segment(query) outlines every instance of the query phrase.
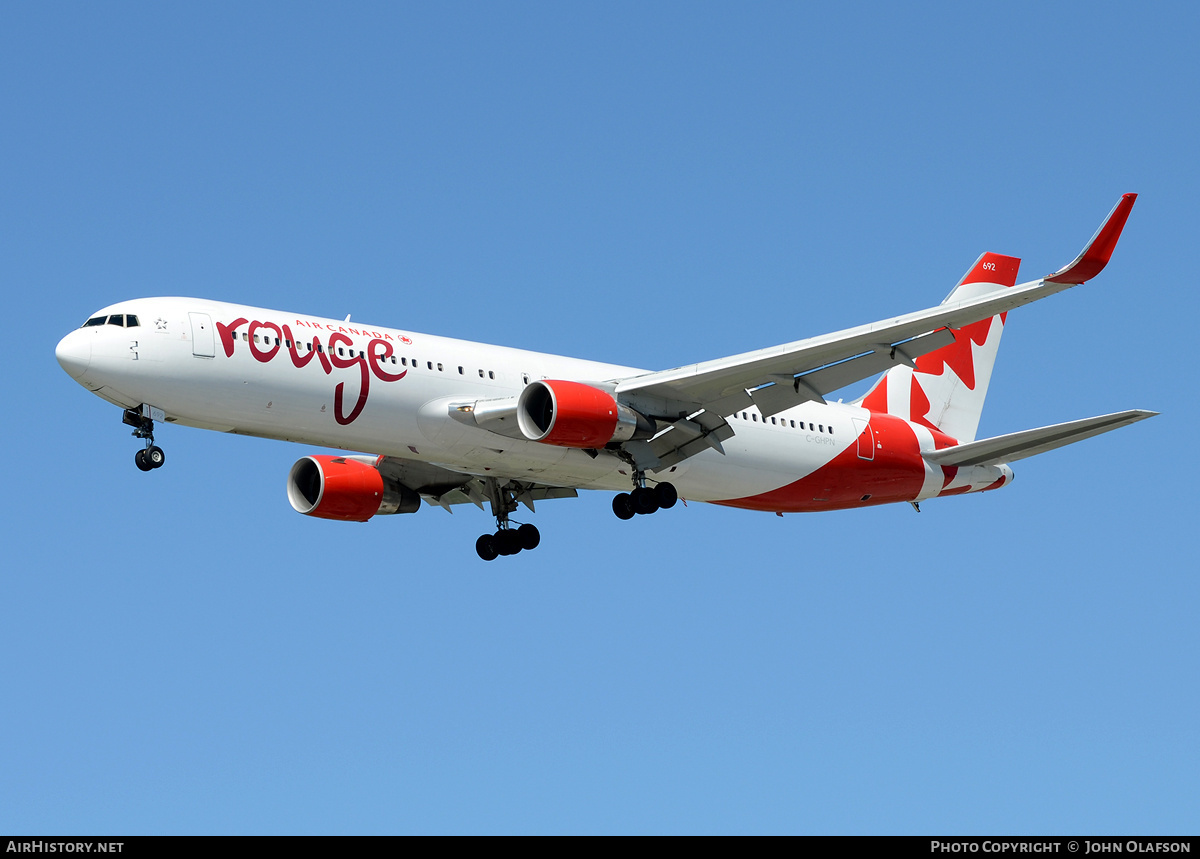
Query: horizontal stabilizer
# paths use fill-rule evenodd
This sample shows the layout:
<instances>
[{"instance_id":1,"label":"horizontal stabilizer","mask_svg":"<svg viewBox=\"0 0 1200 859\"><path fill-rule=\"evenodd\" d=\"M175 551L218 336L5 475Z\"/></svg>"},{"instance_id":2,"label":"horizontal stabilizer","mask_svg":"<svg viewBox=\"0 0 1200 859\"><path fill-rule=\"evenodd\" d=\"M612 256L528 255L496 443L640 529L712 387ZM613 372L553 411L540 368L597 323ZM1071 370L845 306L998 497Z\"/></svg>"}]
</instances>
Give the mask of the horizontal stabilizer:
<instances>
[{"instance_id":1,"label":"horizontal stabilizer","mask_svg":"<svg viewBox=\"0 0 1200 859\"><path fill-rule=\"evenodd\" d=\"M942 466L967 466L1009 463L1107 432L1155 416L1157 412L1142 410L1128 410L999 436L939 450L924 452L922 457L932 464Z\"/></svg>"}]
</instances>

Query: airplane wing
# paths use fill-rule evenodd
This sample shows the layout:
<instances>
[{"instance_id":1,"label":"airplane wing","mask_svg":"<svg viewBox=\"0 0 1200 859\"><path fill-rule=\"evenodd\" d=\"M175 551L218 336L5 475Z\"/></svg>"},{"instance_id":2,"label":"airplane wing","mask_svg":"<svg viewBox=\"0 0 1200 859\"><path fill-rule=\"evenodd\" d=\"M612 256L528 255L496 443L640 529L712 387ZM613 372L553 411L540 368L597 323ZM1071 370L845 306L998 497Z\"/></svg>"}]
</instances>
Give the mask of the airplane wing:
<instances>
[{"instance_id":1,"label":"airplane wing","mask_svg":"<svg viewBox=\"0 0 1200 859\"><path fill-rule=\"evenodd\" d=\"M426 503L441 507L451 513L453 505L472 503L482 509L485 502L493 503L494 497L503 497L525 505L532 512L536 501L560 498L578 497L577 491L572 488L539 484L535 482L510 480L500 482L449 469L438 465L390 456L370 457L351 456L346 458L357 460L378 468L383 475L418 493Z\"/></svg>"},{"instance_id":2,"label":"airplane wing","mask_svg":"<svg viewBox=\"0 0 1200 859\"><path fill-rule=\"evenodd\" d=\"M1155 416L1157 412L1142 410L1129 410L989 438L922 454L923 458L933 464L943 466L965 466L1006 464L1110 431Z\"/></svg>"},{"instance_id":3,"label":"airplane wing","mask_svg":"<svg viewBox=\"0 0 1200 859\"><path fill-rule=\"evenodd\" d=\"M810 400L824 402L824 395L854 382L874 376L899 363L914 365L914 359L954 341L953 330L1053 295L1097 275L1108 262L1137 196L1125 194L1081 253L1071 264L1044 278L919 311L816 337L672 369L616 380L615 391L625 403L671 426L649 442L626 442L626 448L649 468L665 467L711 447L721 451L720 443L734 434L725 417L754 405L767 417Z\"/></svg>"}]
</instances>

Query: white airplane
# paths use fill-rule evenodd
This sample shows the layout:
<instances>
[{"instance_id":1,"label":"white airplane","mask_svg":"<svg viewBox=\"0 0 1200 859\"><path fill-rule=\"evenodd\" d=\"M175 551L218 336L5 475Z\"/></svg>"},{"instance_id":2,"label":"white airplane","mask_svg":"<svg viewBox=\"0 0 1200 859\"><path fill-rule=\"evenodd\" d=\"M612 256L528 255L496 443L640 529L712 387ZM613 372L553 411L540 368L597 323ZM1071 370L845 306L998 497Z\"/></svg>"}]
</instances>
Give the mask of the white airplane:
<instances>
[{"instance_id":1,"label":"white airplane","mask_svg":"<svg viewBox=\"0 0 1200 859\"><path fill-rule=\"evenodd\" d=\"M296 461L286 481L289 500L298 513L332 519L364 522L375 515L416 512L424 501L448 509L459 503L489 504L497 530L477 538L476 551L485 561L538 546L538 528L511 522L519 504L576 496L579 489L616 491L612 509L622 520L674 506L678 498L778 513L842 509L925 499L995 489L1012 481L1012 462L1151 417L1155 412L1131 410L978 440L976 431L1007 312L1091 279L1106 266L1137 197L1126 193L1078 258L1050 276L1016 285L1019 258L983 253L940 306L780 346L657 372L328 319L200 299L172 297L130 300L102 309L57 344L58 363L82 386L124 410L123 419L145 443L134 459L143 472L163 466L165 453L153 442L155 421L356 451L373 455L311 455ZM827 394L882 372L868 394L852 402L827 402Z\"/></svg>"}]
</instances>

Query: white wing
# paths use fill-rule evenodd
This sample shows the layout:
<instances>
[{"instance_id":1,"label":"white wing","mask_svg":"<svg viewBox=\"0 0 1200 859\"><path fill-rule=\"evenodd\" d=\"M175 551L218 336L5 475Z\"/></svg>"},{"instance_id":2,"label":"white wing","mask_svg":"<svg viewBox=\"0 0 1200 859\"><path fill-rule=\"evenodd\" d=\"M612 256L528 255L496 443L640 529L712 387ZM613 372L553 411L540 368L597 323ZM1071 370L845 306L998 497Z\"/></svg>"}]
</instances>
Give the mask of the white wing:
<instances>
[{"instance_id":1,"label":"white wing","mask_svg":"<svg viewBox=\"0 0 1200 859\"><path fill-rule=\"evenodd\" d=\"M682 367L616 380L614 389L620 400L645 414L672 425L672 429L647 443L627 443L626 448L644 445L643 460L650 451L663 467L712 447L720 450L720 443L734 434L725 417L754 405L767 417L809 400L822 401L825 394L880 373L897 363L912 364L915 358L951 343L956 329L1050 296L1092 278L1106 266L1137 196L1126 193L1079 256L1072 263L1047 277L1010 287L1001 287L974 297L816 337Z\"/></svg>"}]
</instances>

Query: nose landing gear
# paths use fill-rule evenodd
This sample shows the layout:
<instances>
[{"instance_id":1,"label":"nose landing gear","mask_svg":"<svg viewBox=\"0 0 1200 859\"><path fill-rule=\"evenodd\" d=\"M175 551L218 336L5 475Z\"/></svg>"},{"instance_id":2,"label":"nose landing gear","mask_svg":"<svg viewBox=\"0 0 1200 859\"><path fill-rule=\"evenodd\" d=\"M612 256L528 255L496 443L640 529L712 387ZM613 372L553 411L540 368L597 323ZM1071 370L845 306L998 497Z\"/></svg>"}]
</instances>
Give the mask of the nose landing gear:
<instances>
[{"instance_id":1,"label":"nose landing gear","mask_svg":"<svg viewBox=\"0 0 1200 859\"><path fill-rule=\"evenodd\" d=\"M165 461L165 455L162 449L152 444L141 450L135 452L135 463L141 471L149 471L153 469L161 467Z\"/></svg>"},{"instance_id":2,"label":"nose landing gear","mask_svg":"<svg viewBox=\"0 0 1200 859\"><path fill-rule=\"evenodd\" d=\"M135 463L138 469L145 472L161 467L165 462L165 452L154 444L153 428L155 419L162 420L164 416L162 411L144 404L140 409L125 409L123 416L123 423L134 427L133 436L146 441L145 448L136 452Z\"/></svg>"}]
</instances>

